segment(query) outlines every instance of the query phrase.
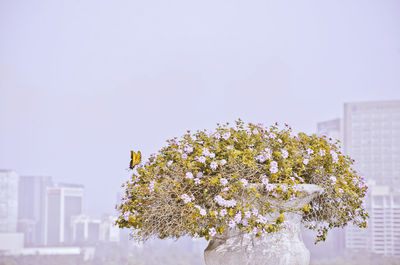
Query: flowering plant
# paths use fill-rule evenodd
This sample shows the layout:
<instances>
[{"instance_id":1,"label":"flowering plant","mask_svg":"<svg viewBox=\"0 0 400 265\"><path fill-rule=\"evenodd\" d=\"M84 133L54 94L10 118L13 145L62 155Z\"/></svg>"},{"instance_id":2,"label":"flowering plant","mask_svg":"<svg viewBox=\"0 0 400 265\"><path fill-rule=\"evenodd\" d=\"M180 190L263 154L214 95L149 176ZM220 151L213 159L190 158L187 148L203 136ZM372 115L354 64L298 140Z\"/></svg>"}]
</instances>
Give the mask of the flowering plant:
<instances>
[{"instance_id":1,"label":"flowering plant","mask_svg":"<svg viewBox=\"0 0 400 265\"><path fill-rule=\"evenodd\" d=\"M161 149L157 154L153 154L146 163L138 165L130 180L125 184L126 194L118 208L121 214L116 223L121 227L137 229L137 239L145 240L152 236L156 236L160 238L173 237L177 238L184 235L208 238L224 233L228 229L239 229L259 236L265 233L274 232L285 227L285 211L293 211L294 209L276 209L269 199L291 200L302 195L298 184L315 184L323 188L323 192L304 207L294 210L303 212L303 220L308 228L318 231L316 241L325 240L328 230L334 227L342 227L351 222L360 227L365 227L368 215L362 205L362 199L365 195L367 188L362 179L351 167L353 161L339 151L337 144L326 138L302 133L295 135L287 124L282 130L276 125L268 127L258 124L246 124L239 119L234 127L229 127L229 123L217 127L215 131L209 132L205 130L193 133L189 131L180 139L175 138L167 141L168 145ZM279 211L277 219L267 219L267 215Z\"/></svg>"}]
</instances>

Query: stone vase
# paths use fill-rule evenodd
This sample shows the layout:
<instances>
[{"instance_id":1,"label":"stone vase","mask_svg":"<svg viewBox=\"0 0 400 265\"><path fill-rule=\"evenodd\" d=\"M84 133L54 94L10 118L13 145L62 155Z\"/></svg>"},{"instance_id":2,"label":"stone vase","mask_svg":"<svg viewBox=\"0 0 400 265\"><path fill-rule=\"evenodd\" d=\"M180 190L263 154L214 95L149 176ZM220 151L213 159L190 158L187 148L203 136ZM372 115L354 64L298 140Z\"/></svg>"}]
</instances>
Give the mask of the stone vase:
<instances>
[{"instance_id":1,"label":"stone vase","mask_svg":"<svg viewBox=\"0 0 400 265\"><path fill-rule=\"evenodd\" d=\"M310 261L310 253L302 240L301 229L302 211L296 212L285 212L285 218L286 228L280 230L276 232L263 234L261 237L257 237L253 234L249 233L245 233L236 229L228 230L224 235L220 235L211 239L208 246L204 252L204 256L206 265L308 265ZM272 205L276 209L290 209L303 207L309 203L313 198L322 193L323 189L317 185L311 184L301 184L297 186L303 195L292 200L269 199ZM278 216L269 216L270 220L274 219Z\"/></svg>"}]
</instances>

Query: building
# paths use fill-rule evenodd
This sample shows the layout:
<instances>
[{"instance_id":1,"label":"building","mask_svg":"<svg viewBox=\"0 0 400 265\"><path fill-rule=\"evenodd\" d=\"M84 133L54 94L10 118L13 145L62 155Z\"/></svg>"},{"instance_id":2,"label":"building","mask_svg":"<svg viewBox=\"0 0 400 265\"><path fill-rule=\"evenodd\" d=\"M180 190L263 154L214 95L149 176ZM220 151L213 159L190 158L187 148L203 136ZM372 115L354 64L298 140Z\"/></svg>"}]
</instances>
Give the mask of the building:
<instances>
[{"instance_id":1,"label":"building","mask_svg":"<svg viewBox=\"0 0 400 265\"><path fill-rule=\"evenodd\" d=\"M72 216L82 215L82 209L84 188L82 185L70 184L60 184L53 187L47 187L46 195L45 218L45 245L71 245L73 241L72 220Z\"/></svg>"},{"instance_id":2,"label":"building","mask_svg":"<svg viewBox=\"0 0 400 265\"><path fill-rule=\"evenodd\" d=\"M18 174L13 171L9 170L0 170L0 233L14 233L17 231L18 213Z\"/></svg>"},{"instance_id":3,"label":"building","mask_svg":"<svg viewBox=\"0 0 400 265\"><path fill-rule=\"evenodd\" d=\"M342 131L341 118L331 120L317 123L317 134L321 136L324 135L333 139L337 140L342 141Z\"/></svg>"},{"instance_id":4,"label":"building","mask_svg":"<svg viewBox=\"0 0 400 265\"><path fill-rule=\"evenodd\" d=\"M355 165L360 174L364 176L367 180L373 180L379 185L391 185L400 189L400 100L394 101L383 101L355 103L346 103L344 106L344 114L343 118L344 128L343 133L344 139L344 151L357 161Z\"/></svg>"},{"instance_id":5,"label":"building","mask_svg":"<svg viewBox=\"0 0 400 265\"><path fill-rule=\"evenodd\" d=\"M73 216L72 219L72 226L73 240L75 243L79 243L94 244L99 241L100 241L101 220L92 218L86 215L79 215L77 216Z\"/></svg>"},{"instance_id":6,"label":"building","mask_svg":"<svg viewBox=\"0 0 400 265\"><path fill-rule=\"evenodd\" d=\"M102 220L101 218L100 236L100 240L102 241L119 243L121 239L120 229L115 223L117 219L117 217L109 215L103 215Z\"/></svg>"},{"instance_id":7,"label":"building","mask_svg":"<svg viewBox=\"0 0 400 265\"><path fill-rule=\"evenodd\" d=\"M346 249L355 250L367 250L387 255L400 255L397 243L400 239L396 231L398 222L397 215L397 206L395 202L400 191L400 100L395 101L387 101L344 103L343 120L338 119L322 122L317 125L319 135L324 134L330 137L342 140L342 152L356 160L354 166L358 173L364 177L371 185L365 202L366 208L370 215L367 230L351 226L346 227L344 237L339 230L335 236L334 244L340 244L336 247L341 248L342 242Z\"/></svg>"},{"instance_id":8,"label":"building","mask_svg":"<svg viewBox=\"0 0 400 265\"><path fill-rule=\"evenodd\" d=\"M347 248L355 250L361 250L368 249L375 253L385 255L400 256L400 192L396 191L393 187L386 185L377 185L372 182L369 186L369 193L366 202L366 207L370 217L368 221L367 228L361 230L355 227L351 227L346 232L349 236L346 237L346 244Z\"/></svg>"},{"instance_id":9,"label":"building","mask_svg":"<svg viewBox=\"0 0 400 265\"><path fill-rule=\"evenodd\" d=\"M23 248L24 239L24 235L21 233L17 233L17 226L18 218L17 220L18 210L18 174L13 171L9 170L0 170L0 250L12 250L19 249Z\"/></svg>"},{"instance_id":10,"label":"building","mask_svg":"<svg viewBox=\"0 0 400 265\"><path fill-rule=\"evenodd\" d=\"M24 233L25 237L25 246L36 246L43 245L45 241L44 234L45 236L45 204L47 188L52 186L52 182L51 177L45 176L21 176L19 180L18 219L18 231Z\"/></svg>"}]
</instances>

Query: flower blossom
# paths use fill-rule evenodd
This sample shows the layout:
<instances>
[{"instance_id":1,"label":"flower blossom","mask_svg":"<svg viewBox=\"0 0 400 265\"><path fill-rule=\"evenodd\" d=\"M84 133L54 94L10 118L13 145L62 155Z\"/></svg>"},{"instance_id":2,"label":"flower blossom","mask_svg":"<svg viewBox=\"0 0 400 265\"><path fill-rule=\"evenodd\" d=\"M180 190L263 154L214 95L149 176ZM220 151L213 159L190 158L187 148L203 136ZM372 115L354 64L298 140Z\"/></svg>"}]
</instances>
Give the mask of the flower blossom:
<instances>
[{"instance_id":1,"label":"flower blossom","mask_svg":"<svg viewBox=\"0 0 400 265\"><path fill-rule=\"evenodd\" d=\"M337 180L335 176L331 176L330 179L332 182L336 182Z\"/></svg>"},{"instance_id":2,"label":"flower blossom","mask_svg":"<svg viewBox=\"0 0 400 265\"><path fill-rule=\"evenodd\" d=\"M256 221L258 223L265 224L269 221L268 220L265 216L259 215L258 216L258 217Z\"/></svg>"},{"instance_id":3,"label":"flower blossom","mask_svg":"<svg viewBox=\"0 0 400 265\"><path fill-rule=\"evenodd\" d=\"M227 132L223 134L222 137L224 140L228 140L231 135L231 133L229 132Z\"/></svg>"},{"instance_id":4,"label":"flower blossom","mask_svg":"<svg viewBox=\"0 0 400 265\"><path fill-rule=\"evenodd\" d=\"M186 153L184 153L181 155L182 159L186 160L188 156Z\"/></svg>"},{"instance_id":5,"label":"flower blossom","mask_svg":"<svg viewBox=\"0 0 400 265\"><path fill-rule=\"evenodd\" d=\"M288 154L289 155L287 150L283 149L281 151L282 156L284 159L288 158Z\"/></svg>"},{"instance_id":6,"label":"flower blossom","mask_svg":"<svg viewBox=\"0 0 400 265\"><path fill-rule=\"evenodd\" d=\"M201 180L199 178L195 178L194 180L195 184L201 184Z\"/></svg>"},{"instance_id":7,"label":"flower blossom","mask_svg":"<svg viewBox=\"0 0 400 265\"><path fill-rule=\"evenodd\" d=\"M199 156L201 157L197 157L197 161L201 163L205 163L206 162L206 158L203 156Z\"/></svg>"},{"instance_id":8,"label":"flower blossom","mask_svg":"<svg viewBox=\"0 0 400 265\"><path fill-rule=\"evenodd\" d=\"M191 172L187 172L185 177L188 179L193 179L193 174Z\"/></svg>"},{"instance_id":9,"label":"flower blossom","mask_svg":"<svg viewBox=\"0 0 400 265\"><path fill-rule=\"evenodd\" d=\"M311 149L309 147L306 151L308 155L310 155L314 153L315 152Z\"/></svg>"},{"instance_id":10,"label":"flower blossom","mask_svg":"<svg viewBox=\"0 0 400 265\"><path fill-rule=\"evenodd\" d=\"M227 200L222 197L223 196L217 195L214 199L217 203L219 205L224 207L228 207L228 208L236 206L236 202L237 203L234 199Z\"/></svg>"},{"instance_id":11,"label":"flower blossom","mask_svg":"<svg viewBox=\"0 0 400 265\"><path fill-rule=\"evenodd\" d=\"M216 234L216 229L215 228L211 228L209 231L209 235L211 236L215 236Z\"/></svg>"},{"instance_id":12,"label":"flower blossom","mask_svg":"<svg viewBox=\"0 0 400 265\"><path fill-rule=\"evenodd\" d=\"M185 146L184 151L189 154L192 152L193 152L193 147L192 147L188 145L189 146Z\"/></svg>"},{"instance_id":13,"label":"flower blossom","mask_svg":"<svg viewBox=\"0 0 400 265\"><path fill-rule=\"evenodd\" d=\"M181 196L181 200L182 198L185 204L189 203L194 200L194 196L192 195L190 196L186 194L182 194Z\"/></svg>"},{"instance_id":14,"label":"flower blossom","mask_svg":"<svg viewBox=\"0 0 400 265\"><path fill-rule=\"evenodd\" d=\"M337 163L339 160L337 153L333 151L330 151L330 153L332 157L334 163Z\"/></svg>"},{"instance_id":15,"label":"flower blossom","mask_svg":"<svg viewBox=\"0 0 400 265\"><path fill-rule=\"evenodd\" d=\"M210 163L210 168L214 170L218 167L218 164L214 161Z\"/></svg>"},{"instance_id":16,"label":"flower blossom","mask_svg":"<svg viewBox=\"0 0 400 265\"><path fill-rule=\"evenodd\" d=\"M270 172L273 174L278 172L279 171L278 167L278 163L276 161L272 161L270 164Z\"/></svg>"},{"instance_id":17,"label":"flower blossom","mask_svg":"<svg viewBox=\"0 0 400 265\"><path fill-rule=\"evenodd\" d=\"M242 219L241 213L237 213L234 218L233 221L234 219L235 223L240 223Z\"/></svg>"},{"instance_id":18,"label":"flower blossom","mask_svg":"<svg viewBox=\"0 0 400 265\"><path fill-rule=\"evenodd\" d=\"M242 185L245 187L248 185L248 181L246 179L242 179L240 180Z\"/></svg>"},{"instance_id":19,"label":"flower blossom","mask_svg":"<svg viewBox=\"0 0 400 265\"><path fill-rule=\"evenodd\" d=\"M309 163L309 159L304 159L303 162L304 165L307 165Z\"/></svg>"},{"instance_id":20,"label":"flower blossom","mask_svg":"<svg viewBox=\"0 0 400 265\"><path fill-rule=\"evenodd\" d=\"M196 178L200 178L204 175L203 174L202 172L198 172L196 176L198 177Z\"/></svg>"},{"instance_id":21,"label":"flower blossom","mask_svg":"<svg viewBox=\"0 0 400 265\"><path fill-rule=\"evenodd\" d=\"M223 209L219 211L219 215L222 217L223 217L227 214L227 210L225 209Z\"/></svg>"},{"instance_id":22,"label":"flower blossom","mask_svg":"<svg viewBox=\"0 0 400 265\"><path fill-rule=\"evenodd\" d=\"M223 159L219 161L221 162L220 163L222 166L226 164L228 162L224 159Z\"/></svg>"},{"instance_id":23,"label":"flower blossom","mask_svg":"<svg viewBox=\"0 0 400 265\"><path fill-rule=\"evenodd\" d=\"M209 157L211 158L215 158L215 153L211 152L210 151Z\"/></svg>"},{"instance_id":24,"label":"flower blossom","mask_svg":"<svg viewBox=\"0 0 400 265\"><path fill-rule=\"evenodd\" d=\"M174 162L170 160L170 161L167 162L167 166L172 166L170 165Z\"/></svg>"},{"instance_id":25,"label":"flower blossom","mask_svg":"<svg viewBox=\"0 0 400 265\"><path fill-rule=\"evenodd\" d=\"M228 182L229 181L225 178L220 178L220 182L224 187Z\"/></svg>"},{"instance_id":26,"label":"flower blossom","mask_svg":"<svg viewBox=\"0 0 400 265\"><path fill-rule=\"evenodd\" d=\"M152 191L153 193L155 185L155 181L151 181L149 185L149 189L151 193Z\"/></svg>"},{"instance_id":27,"label":"flower blossom","mask_svg":"<svg viewBox=\"0 0 400 265\"><path fill-rule=\"evenodd\" d=\"M320 149L319 152L320 156L325 156L326 153L324 149Z\"/></svg>"}]
</instances>

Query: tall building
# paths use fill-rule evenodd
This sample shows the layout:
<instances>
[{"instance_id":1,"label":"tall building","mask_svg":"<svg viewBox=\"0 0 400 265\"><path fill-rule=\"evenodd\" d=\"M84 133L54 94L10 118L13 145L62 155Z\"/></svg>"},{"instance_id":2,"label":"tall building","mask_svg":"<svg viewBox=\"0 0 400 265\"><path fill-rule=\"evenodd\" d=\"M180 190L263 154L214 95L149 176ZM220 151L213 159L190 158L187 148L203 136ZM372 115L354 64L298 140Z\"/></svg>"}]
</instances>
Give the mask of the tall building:
<instances>
[{"instance_id":1,"label":"tall building","mask_svg":"<svg viewBox=\"0 0 400 265\"><path fill-rule=\"evenodd\" d=\"M79 215L77 216L73 216L72 218L73 240L74 242L79 243L84 243L95 244L96 242L100 241L100 234L101 220L99 219L93 219L86 215Z\"/></svg>"},{"instance_id":2,"label":"tall building","mask_svg":"<svg viewBox=\"0 0 400 265\"><path fill-rule=\"evenodd\" d=\"M354 165L358 173L365 177L370 186L365 205L370 217L367 223L367 229L361 229L350 226L346 228L345 242L346 248L354 250L367 250L386 255L400 255L400 236L399 232L400 216L398 201L400 189L400 100L394 101L381 101L344 104L343 131L344 152L356 161Z\"/></svg>"},{"instance_id":3,"label":"tall building","mask_svg":"<svg viewBox=\"0 0 400 265\"><path fill-rule=\"evenodd\" d=\"M350 227L346 232L346 244L347 248L355 250L363 250L367 249L375 253L386 255L400 256L400 192L396 191L393 187L386 185L377 185L373 183L370 183L369 188L369 193L365 205L370 216L368 222L367 229L359 229L355 227Z\"/></svg>"},{"instance_id":4,"label":"tall building","mask_svg":"<svg viewBox=\"0 0 400 265\"><path fill-rule=\"evenodd\" d=\"M0 170L0 250L10 250L19 249L23 248L24 238L22 233L17 233L17 229L18 201L18 174L13 171L9 170Z\"/></svg>"},{"instance_id":5,"label":"tall building","mask_svg":"<svg viewBox=\"0 0 400 265\"><path fill-rule=\"evenodd\" d=\"M17 230L17 226L18 204L18 175L16 172L9 170L0 170L0 233L15 233Z\"/></svg>"},{"instance_id":6,"label":"tall building","mask_svg":"<svg viewBox=\"0 0 400 265\"><path fill-rule=\"evenodd\" d=\"M344 106L344 149L345 153L351 155L356 161L355 165L360 174L364 176L367 180L373 180L379 185L391 185L400 189L400 100L394 101L382 101L354 103L346 103Z\"/></svg>"},{"instance_id":7,"label":"tall building","mask_svg":"<svg viewBox=\"0 0 400 265\"><path fill-rule=\"evenodd\" d=\"M51 177L43 176L21 176L19 180L19 197L18 201L19 205L18 210L18 231L24 233L25 237L25 246L35 246L44 244L45 222L45 206L47 187L52 187L52 182Z\"/></svg>"},{"instance_id":8,"label":"tall building","mask_svg":"<svg viewBox=\"0 0 400 265\"><path fill-rule=\"evenodd\" d=\"M45 245L58 245L63 244L65 245L72 244L73 240L72 217L78 215L82 214L83 195L84 189L82 185L68 184L60 184L57 186L47 188L45 214Z\"/></svg>"},{"instance_id":9,"label":"tall building","mask_svg":"<svg viewBox=\"0 0 400 265\"><path fill-rule=\"evenodd\" d=\"M317 123L317 134L320 135L325 135L336 140L342 141L342 131L341 120L342 119L339 118L335 119L322 122Z\"/></svg>"}]
</instances>

